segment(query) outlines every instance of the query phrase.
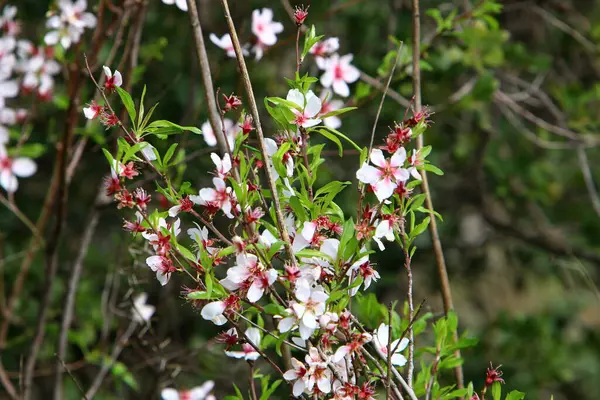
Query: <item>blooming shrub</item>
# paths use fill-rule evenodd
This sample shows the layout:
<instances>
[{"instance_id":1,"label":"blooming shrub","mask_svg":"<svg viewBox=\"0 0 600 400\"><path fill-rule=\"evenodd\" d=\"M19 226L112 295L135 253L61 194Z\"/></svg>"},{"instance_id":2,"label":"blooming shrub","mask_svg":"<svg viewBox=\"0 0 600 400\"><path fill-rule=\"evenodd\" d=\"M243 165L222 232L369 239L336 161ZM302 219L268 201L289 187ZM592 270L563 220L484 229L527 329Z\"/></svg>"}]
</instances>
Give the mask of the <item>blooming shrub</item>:
<instances>
[{"instance_id":1,"label":"blooming shrub","mask_svg":"<svg viewBox=\"0 0 600 400\"><path fill-rule=\"evenodd\" d=\"M143 96L137 102L112 79L120 74L105 67L105 87L98 87L107 102L102 112L93 104L84 110L86 116L96 116L113 109L109 95L115 89L131 121L130 125L101 118L102 124L119 129L126 140L119 140L117 153L104 152L114 175L107 188L119 208L131 210L125 227L154 250L145 262L162 286L168 285L174 274L183 275L192 285L184 291L186 299L200 309L201 318L218 326L230 325L218 336L226 355L253 363L263 357L276 367L276 363L266 351L271 347L281 357L284 345L293 351L289 370L280 372L296 397L348 399L372 399L380 389L400 397L401 391L413 399L426 394L438 398L476 397L472 386L462 389L439 385L437 371L452 368L462 362L453 352L472 343L471 339L452 340L457 318L452 313L434 323L436 347L422 350L436 355L431 363L423 357L417 377L405 379L396 368L415 368L414 337L422 331L430 314L420 316L412 308L406 318L375 302L384 320L375 331L370 331L350 309L352 299L380 278L370 256L378 249L384 249L383 239L398 244L408 270L416 238L425 231L433 214L423 206L425 195L411 193L420 184L420 171L442 172L426 160L432 148L412 149L413 140L427 130L430 112L419 112L397 123L383 143L373 149L359 146L340 131L340 116L355 109L331 101L331 91L345 98L361 73L351 65L352 55L337 56L338 39L317 37L314 28L307 31L303 53L298 55L298 65L309 52L324 72L320 79L298 74L286 82L291 86L284 97L267 97L263 103L277 129L273 136L255 141L251 134L257 127L239 97L233 95L220 98L220 123L216 132L208 121L201 130L151 118L154 114L146 115ZM170 177L174 145L163 155L154 148L152 159L142 151L151 141L187 131L203 135L208 145L217 146L217 135L227 139L224 154L210 153L214 164L212 186L195 189L190 182L176 183ZM322 151L330 144L338 146L341 155L345 143L360 153L355 182L332 181L318 187ZM145 167L159 175L157 195L163 195L173 206L167 211L146 208L146 194L132 193L127 189ZM282 25L272 22L272 10L264 9L252 13L252 31L258 39L253 49L259 60L265 47L274 44ZM360 192L356 221L334 202L339 194L353 185ZM209 37L231 57L237 56L231 35ZM276 321L275 331L265 326L264 321L270 317ZM165 399L176 398L171 388L162 392ZM320 82L322 97L318 97L312 89ZM517 399L522 395L514 393L508 398Z\"/></svg>"},{"instance_id":2,"label":"blooming shrub","mask_svg":"<svg viewBox=\"0 0 600 400\"><path fill-rule=\"evenodd\" d=\"M433 114L427 109L409 108L381 142L365 147L343 133L344 115L358 109L346 102L361 74L350 55L337 53L345 44L335 37L325 38L304 26L309 9L299 8L292 15L297 28L296 74L262 102L273 127L265 137L254 98L244 102L241 94L220 95L217 90L217 120L203 122L200 129L157 118L161 111L156 103L147 108L146 93L158 90L150 86L137 95L114 65L98 64L93 69L84 56L85 69L98 92L81 102L71 97L68 109L79 111L89 124L100 123L117 144L102 148L109 166L103 192L125 216L123 227L145 252L131 253L163 287L185 281L181 296L199 311L199 318L223 329L213 340L226 356L250 364L252 399L258 399L254 381L261 379L261 399L268 399L286 383L294 397L326 399L423 398L483 398L489 388L495 400L501 397L502 371L490 365L482 391L445 382L440 374L463 364L457 352L476 342L467 336L457 337L457 316L451 311L438 318L413 306L411 266L416 240L439 214L425 206L427 192L416 193L427 171L440 176L443 172L427 160L433 148L417 144L417 139L427 131ZM0 40L0 185L10 198L2 201L14 207L14 194L19 188L19 180L36 174L39 147L29 143L27 134L17 136L8 129L27 120L29 111L6 106L20 96L35 95L37 101L55 100L55 79L60 75L66 51L81 44L84 36L100 22L83 0L59 0L49 13L42 47L21 38L15 7L5 6L0 22L4 32ZM251 85L242 57L251 55L259 62L277 42L284 28L268 7L251 12L251 42L240 46L235 29L221 36L209 34L210 42L224 50L230 63L236 58L245 84ZM368 290L382 278L371 256L387 247L395 247L409 276L406 306L382 305ZM174 171L183 160L177 154L184 133L200 135L211 149L211 185L202 188L176 177ZM334 147L341 157L348 148L358 155L353 181L322 180L323 152ZM156 310L144 292L130 295L129 327L115 346L117 350L139 329L151 329ZM213 380L188 390L161 386L162 399L215 399ZM99 385L109 369L135 390L136 384L123 369L116 352L111 360L85 354L99 365ZM67 130L61 145L57 172L58 192L64 200L65 183L69 181L66 148L73 131ZM359 194L355 210L345 210L337 203L343 192L352 190ZM319 77L299 71L307 61L314 62ZM162 0L167 4L188 12L188 1ZM77 64L67 72L76 81L83 66ZM171 139L175 142L164 152L158 141ZM269 375L263 375L254 366L270 364ZM509 392L507 400L521 400L523 393ZM99 387L95 385L83 397L93 397ZM48 276L56 273L56 262L48 267ZM60 234L61 213L56 216L56 229ZM152 197L162 199L160 208L151 203ZM234 398L245 398L236 385ZM432 335L423 334L431 321ZM58 247L51 241L49 254ZM63 202L56 208L64 212ZM299 38L304 31L304 46Z\"/></svg>"}]
</instances>

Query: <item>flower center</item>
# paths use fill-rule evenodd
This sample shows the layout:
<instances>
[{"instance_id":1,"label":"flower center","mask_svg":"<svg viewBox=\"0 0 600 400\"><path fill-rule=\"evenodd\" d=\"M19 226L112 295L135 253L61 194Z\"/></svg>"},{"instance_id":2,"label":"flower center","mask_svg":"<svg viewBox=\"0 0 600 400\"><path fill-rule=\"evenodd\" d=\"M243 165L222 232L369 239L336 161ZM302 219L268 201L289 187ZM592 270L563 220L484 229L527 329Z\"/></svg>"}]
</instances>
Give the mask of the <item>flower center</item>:
<instances>
[{"instance_id":1,"label":"flower center","mask_svg":"<svg viewBox=\"0 0 600 400\"><path fill-rule=\"evenodd\" d=\"M337 80L343 79L344 74L342 68L339 64L337 64L334 69L334 78Z\"/></svg>"},{"instance_id":2,"label":"flower center","mask_svg":"<svg viewBox=\"0 0 600 400\"><path fill-rule=\"evenodd\" d=\"M5 158L0 158L0 170L2 170L7 169L7 170L11 169L12 165L12 160L8 157L3 157Z\"/></svg>"}]
</instances>

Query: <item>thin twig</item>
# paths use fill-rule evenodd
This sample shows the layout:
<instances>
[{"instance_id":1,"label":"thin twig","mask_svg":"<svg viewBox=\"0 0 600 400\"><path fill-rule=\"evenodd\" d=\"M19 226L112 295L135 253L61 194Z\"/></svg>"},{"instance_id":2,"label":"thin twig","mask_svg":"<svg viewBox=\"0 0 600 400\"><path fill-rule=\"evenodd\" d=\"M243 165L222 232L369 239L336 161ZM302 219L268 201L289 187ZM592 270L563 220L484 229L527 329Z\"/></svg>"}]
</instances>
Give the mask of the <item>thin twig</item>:
<instances>
[{"instance_id":1,"label":"thin twig","mask_svg":"<svg viewBox=\"0 0 600 400\"><path fill-rule=\"evenodd\" d=\"M215 97L215 93L212 81L211 72L203 36L202 27L200 22L196 5L196 0L187 0L189 17L192 28L203 83L204 87L208 110L209 121L213 131L217 139L218 144L222 154L226 154L228 145L227 138L223 134L221 129L220 120Z\"/></svg>"},{"instance_id":2,"label":"thin twig","mask_svg":"<svg viewBox=\"0 0 600 400\"><path fill-rule=\"evenodd\" d=\"M590 200L597 215L600 216L600 197L597 190L596 186L594 182L587 155L583 147L579 146L577 150L578 159L580 167L590 199Z\"/></svg>"},{"instance_id":3,"label":"thin twig","mask_svg":"<svg viewBox=\"0 0 600 400\"><path fill-rule=\"evenodd\" d=\"M254 374L254 363L253 361L249 361L250 367L250 378L249 376L250 382L251 392L252 396L252 400L258 400L258 398L256 390Z\"/></svg>"},{"instance_id":4,"label":"thin twig","mask_svg":"<svg viewBox=\"0 0 600 400\"><path fill-rule=\"evenodd\" d=\"M434 209L428 183L427 173L423 170L421 175L422 179L421 187L426 196L426 207L430 214L430 222L429 227L437 266L445 312L446 314L453 309L453 303L450 285L442 247L438 232L436 218L433 212ZM412 14L413 24L413 87L415 112L420 112L422 103L421 94L421 83L420 60L421 51L420 46L421 37L420 20L420 7L419 0L412 0L413 10ZM464 387L464 382L462 366L458 365L455 369L455 373L457 385L459 389ZM417 136L417 148L419 152L422 149L424 144L423 135ZM454 342L458 342L458 334L456 330L453 333ZM460 359L460 350L456 349L455 354Z\"/></svg>"},{"instance_id":5,"label":"thin twig","mask_svg":"<svg viewBox=\"0 0 600 400\"><path fill-rule=\"evenodd\" d=\"M101 212L94 203L79 247L79 251L75 262L71 271L65 303L58 345L57 360L64 365L63 359L66 355L68 335L74 315L75 302L78 284L81 276L86 255L94 235L99 219ZM59 400L63 398L63 387L62 383L63 373L63 369L57 367L56 371L54 393L54 399ZM101 184L100 193L104 190Z\"/></svg>"},{"instance_id":6,"label":"thin twig","mask_svg":"<svg viewBox=\"0 0 600 400\"><path fill-rule=\"evenodd\" d=\"M393 355L391 346L392 340L392 317L393 313L392 306L392 302L388 306L388 343L386 344L387 350L387 369L386 398L387 400L391 399L391 386L390 381L391 383L392 365L392 355Z\"/></svg>"},{"instance_id":7,"label":"thin twig","mask_svg":"<svg viewBox=\"0 0 600 400\"><path fill-rule=\"evenodd\" d=\"M228 0L221 0L228 25L230 36L231 36L237 60L247 94L249 106L254 121L261 154L264 160L268 160L269 158L267 151L259 113L250 79L242 50L233 20L230 13ZM284 243L292 265L296 266L296 262L295 255L292 249L291 241L285 224L276 185L270 168L265 168L265 175L266 175L274 206L278 226L281 237Z\"/></svg>"},{"instance_id":8,"label":"thin twig","mask_svg":"<svg viewBox=\"0 0 600 400\"><path fill-rule=\"evenodd\" d=\"M43 295L35 334L25 368L23 396L25 400L30 400L32 382L38 355L44 339L48 315L51 303L52 291L58 268L59 246L64 228L68 206L68 202L67 159L72 146L73 137L78 118L79 99L81 83L78 66L76 62L70 66L69 93L70 100L67 115L66 126L59 145L59 152L57 156L58 168L57 204L54 228L45 252L46 264L45 290Z\"/></svg>"},{"instance_id":9,"label":"thin twig","mask_svg":"<svg viewBox=\"0 0 600 400\"><path fill-rule=\"evenodd\" d=\"M64 362L59 356L58 354L54 354L59 362L63 368L68 374L71 378L72 380L75 384L82 396L85 400L89 400L88 399L83 389L77 380Z\"/></svg>"},{"instance_id":10,"label":"thin twig","mask_svg":"<svg viewBox=\"0 0 600 400\"><path fill-rule=\"evenodd\" d=\"M374 140L375 134L376 129L383 106L386 96L390 88L390 85L398 63L400 58L401 53L403 48L404 42L400 42L400 43L396 51L396 55L395 60L388 77L385 87L384 87L382 96L373 124L369 145L369 149L368 154L370 154L373 147Z\"/></svg>"},{"instance_id":11,"label":"thin twig","mask_svg":"<svg viewBox=\"0 0 600 400\"><path fill-rule=\"evenodd\" d=\"M0 202L6 206L12 213L28 227L34 236L38 239L42 246L44 245L44 240L37 228L27 216L14 204L9 201L4 195L0 194Z\"/></svg>"},{"instance_id":12,"label":"thin twig","mask_svg":"<svg viewBox=\"0 0 600 400\"><path fill-rule=\"evenodd\" d=\"M90 388L85 394L85 395L88 400L92 400L99 390L105 377L110 369L112 368L127 342L137 327L137 322L132 319L127 329L117 340L113 349L109 362L104 362L100 370L96 376Z\"/></svg>"}]
</instances>

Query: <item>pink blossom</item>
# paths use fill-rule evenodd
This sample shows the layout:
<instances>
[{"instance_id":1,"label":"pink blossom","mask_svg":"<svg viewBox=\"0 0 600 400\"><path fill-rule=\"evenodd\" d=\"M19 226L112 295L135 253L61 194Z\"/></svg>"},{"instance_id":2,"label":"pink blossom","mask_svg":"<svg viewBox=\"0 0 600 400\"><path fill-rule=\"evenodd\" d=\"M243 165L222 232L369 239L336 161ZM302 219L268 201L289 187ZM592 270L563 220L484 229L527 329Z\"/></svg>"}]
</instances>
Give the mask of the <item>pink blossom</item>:
<instances>
[{"instance_id":1,"label":"pink blossom","mask_svg":"<svg viewBox=\"0 0 600 400\"><path fill-rule=\"evenodd\" d=\"M322 118L324 125L330 128L335 129L340 128L342 124L341 119L337 116L331 116L323 118L326 114L342 109L344 105L344 101L337 99L332 99L333 94L330 89L326 89L321 92L320 97L322 104L322 106L318 116Z\"/></svg>"},{"instance_id":2,"label":"pink blossom","mask_svg":"<svg viewBox=\"0 0 600 400\"><path fill-rule=\"evenodd\" d=\"M14 193L18 188L18 182L17 177L24 178L34 175L37 170L37 166L35 162L29 158L24 157L12 158L8 155L7 151L4 145L0 143L0 184L8 193Z\"/></svg>"},{"instance_id":3,"label":"pink blossom","mask_svg":"<svg viewBox=\"0 0 600 400\"><path fill-rule=\"evenodd\" d=\"M254 347L249 343L243 343L242 346L242 351L225 351L225 354L230 357L252 361L256 360L260 357L260 353L256 351ZM248 339L254 346L259 347L260 345L261 337L259 329L254 327L249 327L245 332L245 334Z\"/></svg>"},{"instance_id":4,"label":"pink blossom","mask_svg":"<svg viewBox=\"0 0 600 400\"><path fill-rule=\"evenodd\" d=\"M86 118L91 120L96 118L102 114L104 107L100 105L97 104L95 100L91 100L93 101L88 105L88 107L83 108L83 111Z\"/></svg>"},{"instance_id":5,"label":"pink blossom","mask_svg":"<svg viewBox=\"0 0 600 400\"><path fill-rule=\"evenodd\" d=\"M293 368L285 372L283 376L285 380L290 381L295 381L293 387L293 395L296 397L300 397L304 392L307 386L309 369L301 362L295 358L291 358L291 363Z\"/></svg>"},{"instance_id":6,"label":"pink blossom","mask_svg":"<svg viewBox=\"0 0 600 400\"><path fill-rule=\"evenodd\" d=\"M162 400L216 400L216 397L210 393L214 387L214 381L207 381L200 386L195 387L189 390L179 391L173 388L166 388L162 390L161 395Z\"/></svg>"},{"instance_id":7,"label":"pink blossom","mask_svg":"<svg viewBox=\"0 0 600 400\"><path fill-rule=\"evenodd\" d=\"M199 195L192 195L188 197L193 203L222 210L225 215L229 218L233 218L232 212L233 208L233 202L236 196L231 187L227 187L225 182L223 179L215 177L213 181L215 188L204 188L199 191Z\"/></svg>"},{"instance_id":8,"label":"pink blossom","mask_svg":"<svg viewBox=\"0 0 600 400\"><path fill-rule=\"evenodd\" d=\"M155 307L150 305L146 305L147 297L147 293L142 293L138 295L133 299L132 317L134 321L139 322L149 322L151 318L155 311Z\"/></svg>"},{"instance_id":9,"label":"pink blossom","mask_svg":"<svg viewBox=\"0 0 600 400\"><path fill-rule=\"evenodd\" d=\"M350 92L348 85L348 83L352 83L358 80L360 76L359 70L351 64L353 57L352 53L341 57L337 54L333 54L330 58L320 62L320 68L326 72L321 76L320 83L326 88L332 87L335 93L343 97L349 96Z\"/></svg>"},{"instance_id":10,"label":"pink blossom","mask_svg":"<svg viewBox=\"0 0 600 400\"><path fill-rule=\"evenodd\" d=\"M166 285L170 279L171 273L177 271L173 264L172 260L165 256L155 255L156 256L151 256L146 259L146 264L150 267L152 271L156 272L156 279L160 282L162 286Z\"/></svg>"},{"instance_id":11,"label":"pink blossom","mask_svg":"<svg viewBox=\"0 0 600 400\"><path fill-rule=\"evenodd\" d=\"M371 162L378 168L369 165L365 162L361 168L357 171L356 176L358 180L364 183L369 184L373 187L375 194L380 202L381 202L393 195L395 189L399 183L408 180L409 174L407 170L402 167L406 159L406 152L404 148L400 148L389 160L385 158L382 151L378 149L372 150L370 157Z\"/></svg>"},{"instance_id":12,"label":"pink blossom","mask_svg":"<svg viewBox=\"0 0 600 400\"><path fill-rule=\"evenodd\" d=\"M274 283L277 278L278 274L275 269L266 269L254 254L246 253L239 253L236 257L236 265L227 270L227 277L221 281L221 284L230 290L237 290L243 287L248 289L246 296L250 302L256 302L262 298L264 291Z\"/></svg>"},{"instance_id":13,"label":"pink blossom","mask_svg":"<svg viewBox=\"0 0 600 400\"><path fill-rule=\"evenodd\" d=\"M294 108L291 111L295 114L295 119L290 122L300 127L308 128L317 125L322 121L317 117L322 107L321 100L310 90L304 95L299 89L291 89L287 95L286 100L291 102L299 106L300 110Z\"/></svg>"},{"instance_id":14,"label":"pink blossom","mask_svg":"<svg viewBox=\"0 0 600 400\"><path fill-rule=\"evenodd\" d=\"M325 61L326 57L336 52L339 48L339 38L335 37L333 37L317 42L309 51L309 53L315 56L317 64L320 69L325 69L323 64L319 64Z\"/></svg>"},{"instance_id":15,"label":"pink blossom","mask_svg":"<svg viewBox=\"0 0 600 400\"><path fill-rule=\"evenodd\" d=\"M222 159L215 153L210 153L211 160L212 160L216 167L217 176L220 178L224 178L228 174L232 167L231 159L228 152L225 154Z\"/></svg>"},{"instance_id":16,"label":"pink blossom","mask_svg":"<svg viewBox=\"0 0 600 400\"><path fill-rule=\"evenodd\" d=\"M230 34L225 34L220 38L212 32L209 37L212 43L213 43L220 48L226 51L227 56L232 57L230 58L235 58L236 54L235 53L234 48Z\"/></svg>"},{"instance_id":17,"label":"pink blossom","mask_svg":"<svg viewBox=\"0 0 600 400\"><path fill-rule=\"evenodd\" d=\"M273 46L277 41L277 34L283 32L283 25L279 22L273 22L273 11L268 8L264 8L261 10L257 9L252 12L252 32L257 38L259 43L264 46Z\"/></svg>"},{"instance_id":18,"label":"pink blossom","mask_svg":"<svg viewBox=\"0 0 600 400\"><path fill-rule=\"evenodd\" d=\"M121 86L123 82L122 77L120 72L116 70L112 73L109 67L105 66L103 66L103 70L105 74L106 78L104 85L105 89L109 91L115 90L116 87L120 87Z\"/></svg>"},{"instance_id":19,"label":"pink blossom","mask_svg":"<svg viewBox=\"0 0 600 400\"><path fill-rule=\"evenodd\" d=\"M167 5L171 5L175 4L180 10L186 12L188 11L188 7L187 2L186 0L162 0L163 3Z\"/></svg>"},{"instance_id":20,"label":"pink blossom","mask_svg":"<svg viewBox=\"0 0 600 400\"><path fill-rule=\"evenodd\" d=\"M374 345L378 353L383 357L388 358L389 325L381 323L374 335ZM393 352L391 361L393 366L404 366L408 360L400 353L405 350L409 343L409 338L403 338L402 340L398 339L392 341L390 347Z\"/></svg>"},{"instance_id":21,"label":"pink blossom","mask_svg":"<svg viewBox=\"0 0 600 400\"><path fill-rule=\"evenodd\" d=\"M232 120L225 118L223 121L224 130L229 146L232 151L234 150L235 140L240 131L239 131L237 127ZM205 142L210 146L217 146L217 140L215 134L208 120L201 127L202 132ZM218 126L223 129L220 121Z\"/></svg>"}]
</instances>

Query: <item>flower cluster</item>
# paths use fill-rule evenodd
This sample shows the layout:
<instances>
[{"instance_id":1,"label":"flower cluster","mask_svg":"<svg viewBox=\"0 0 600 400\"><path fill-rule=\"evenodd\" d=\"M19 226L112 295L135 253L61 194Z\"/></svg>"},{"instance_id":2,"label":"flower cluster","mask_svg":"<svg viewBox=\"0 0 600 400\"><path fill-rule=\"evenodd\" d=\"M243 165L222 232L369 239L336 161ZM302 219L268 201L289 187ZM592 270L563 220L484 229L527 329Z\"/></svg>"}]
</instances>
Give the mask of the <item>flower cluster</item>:
<instances>
[{"instance_id":1,"label":"flower cluster","mask_svg":"<svg viewBox=\"0 0 600 400\"><path fill-rule=\"evenodd\" d=\"M279 22L273 20L274 15L272 9L268 8L257 9L252 12L252 16L251 29L254 36L253 44L247 44L243 46L244 55L249 55L248 48L254 53L256 60L260 60L263 56L266 49L274 45L277 41L277 35L283 31L283 25ZM225 34L220 38L212 32L209 37L212 42L217 46L226 51L227 56L231 57L235 57L235 52L230 34Z\"/></svg>"},{"instance_id":2,"label":"flower cluster","mask_svg":"<svg viewBox=\"0 0 600 400\"><path fill-rule=\"evenodd\" d=\"M51 30L44 36L44 42L50 46L54 46L59 43L65 49L69 49L71 45L79 42L85 30L96 26L97 20L93 13L86 12L87 6L87 0L58 0L58 10L51 13L45 25Z\"/></svg>"}]
</instances>

